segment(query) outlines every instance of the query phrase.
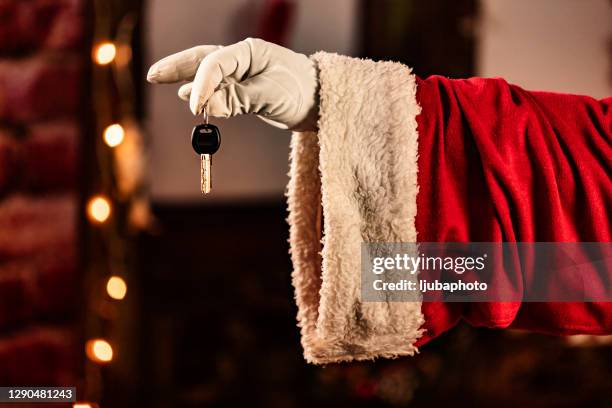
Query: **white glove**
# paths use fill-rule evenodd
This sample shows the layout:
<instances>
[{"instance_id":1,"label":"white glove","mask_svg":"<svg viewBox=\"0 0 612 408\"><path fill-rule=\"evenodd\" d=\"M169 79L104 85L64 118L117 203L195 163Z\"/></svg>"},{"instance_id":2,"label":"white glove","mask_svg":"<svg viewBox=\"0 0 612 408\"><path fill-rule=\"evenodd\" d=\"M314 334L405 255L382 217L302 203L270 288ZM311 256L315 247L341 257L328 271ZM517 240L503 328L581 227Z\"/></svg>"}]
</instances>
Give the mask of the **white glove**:
<instances>
[{"instance_id":1,"label":"white glove","mask_svg":"<svg viewBox=\"0 0 612 408\"><path fill-rule=\"evenodd\" d=\"M171 83L181 81L192 81L181 86L178 92L180 98L189 102L189 107L194 115L199 115L205 109L210 116L225 118L248 113L255 114L265 121L279 128L304 131L316 130L318 114L318 85L317 72L314 64L308 57L272 43L257 39L250 38L226 47L205 45L191 48L164 58L152 65L147 76L148 81L154 83Z\"/></svg>"}]
</instances>

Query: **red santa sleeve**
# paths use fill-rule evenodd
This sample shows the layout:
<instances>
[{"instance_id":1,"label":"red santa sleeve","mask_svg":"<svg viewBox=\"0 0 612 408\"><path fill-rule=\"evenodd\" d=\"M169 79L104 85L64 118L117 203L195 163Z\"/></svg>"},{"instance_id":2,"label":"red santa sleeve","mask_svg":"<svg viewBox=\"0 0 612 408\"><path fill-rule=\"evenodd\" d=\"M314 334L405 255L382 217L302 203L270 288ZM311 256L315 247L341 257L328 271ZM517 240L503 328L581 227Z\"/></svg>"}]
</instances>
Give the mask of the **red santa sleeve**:
<instances>
[{"instance_id":1,"label":"red santa sleeve","mask_svg":"<svg viewBox=\"0 0 612 408\"><path fill-rule=\"evenodd\" d=\"M612 179L612 98L598 100L585 96L526 91L501 79L484 79L454 80L436 76L423 80L418 79L417 99L423 111L417 118L419 137L418 184L416 227L420 241L479 242L574 242L611 241ZM612 333L612 303L508 303L460 304L423 303L426 333L420 340L420 344L453 326L461 317L478 326L519 328L554 334Z\"/></svg>"},{"instance_id":2,"label":"red santa sleeve","mask_svg":"<svg viewBox=\"0 0 612 408\"><path fill-rule=\"evenodd\" d=\"M464 319L473 324L494 327L517 327L554 333L603 333L612 331L612 307L607 303L504 303L364 302L361 298L361 242L510 241L611 241L609 210L612 206L612 153L610 100L598 101L588 97L528 92L498 79L451 80L439 77L419 80L402 64L357 59L319 52L312 57L318 66L320 85L320 116L318 132L293 133L288 198L291 254L294 267L292 275L305 358L315 364L415 354L418 347Z\"/></svg>"}]
</instances>

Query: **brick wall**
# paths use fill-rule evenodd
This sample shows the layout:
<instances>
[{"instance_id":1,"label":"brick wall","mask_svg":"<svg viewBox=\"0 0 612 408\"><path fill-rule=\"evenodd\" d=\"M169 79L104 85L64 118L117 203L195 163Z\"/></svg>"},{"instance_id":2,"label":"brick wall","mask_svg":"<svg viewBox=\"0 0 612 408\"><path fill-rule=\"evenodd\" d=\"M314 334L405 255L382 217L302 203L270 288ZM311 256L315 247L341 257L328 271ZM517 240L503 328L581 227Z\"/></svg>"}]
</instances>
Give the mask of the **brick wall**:
<instances>
[{"instance_id":1,"label":"brick wall","mask_svg":"<svg viewBox=\"0 0 612 408\"><path fill-rule=\"evenodd\" d=\"M79 290L81 285L77 270L77 228L79 195L77 191L77 155L82 134L80 120L81 96L85 86L83 56L85 32L83 6L86 0L0 0L0 385L74 385L79 377L83 351L79 343Z\"/></svg>"}]
</instances>

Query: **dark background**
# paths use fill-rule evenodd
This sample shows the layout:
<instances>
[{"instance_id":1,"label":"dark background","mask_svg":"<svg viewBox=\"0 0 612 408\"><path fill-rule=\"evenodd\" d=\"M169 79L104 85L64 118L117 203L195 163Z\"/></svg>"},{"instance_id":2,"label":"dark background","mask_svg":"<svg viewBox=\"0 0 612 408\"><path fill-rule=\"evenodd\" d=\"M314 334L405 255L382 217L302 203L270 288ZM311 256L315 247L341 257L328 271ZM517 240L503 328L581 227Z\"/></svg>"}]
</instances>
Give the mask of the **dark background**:
<instances>
[{"instance_id":1,"label":"dark background","mask_svg":"<svg viewBox=\"0 0 612 408\"><path fill-rule=\"evenodd\" d=\"M325 407L409 407L447 405L460 406L609 407L612 403L612 350L609 346L572 347L562 338L531 334L472 328L463 324L422 348L420 354L412 357L366 363L345 363L319 367L306 364L302 357L290 276L285 205L279 202L254 205L222 205L211 207L156 207L155 212L164 226L163 236L144 238L141 249L143 260L141 272L143 320L141 336L141 368L136 395L146 407L200 407L204 406Z\"/></svg>"}]
</instances>

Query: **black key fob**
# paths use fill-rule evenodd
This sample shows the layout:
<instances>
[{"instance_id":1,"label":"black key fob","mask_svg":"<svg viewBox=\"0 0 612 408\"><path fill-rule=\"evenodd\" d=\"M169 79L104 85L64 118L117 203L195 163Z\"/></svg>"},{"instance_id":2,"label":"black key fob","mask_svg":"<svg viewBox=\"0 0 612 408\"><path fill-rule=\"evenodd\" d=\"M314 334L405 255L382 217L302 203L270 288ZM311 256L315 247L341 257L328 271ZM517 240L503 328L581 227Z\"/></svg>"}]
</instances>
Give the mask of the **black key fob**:
<instances>
[{"instance_id":1,"label":"black key fob","mask_svg":"<svg viewBox=\"0 0 612 408\"><path fill-rule=\"evenodd\" d=\"M218 151L221 141L220 136L220 132L217 126L210 124L199 124L193 128L191 138L192 146L196 153L201 154L199 155L206 154L211 155Z\"/></svg>"}]
</instances>

